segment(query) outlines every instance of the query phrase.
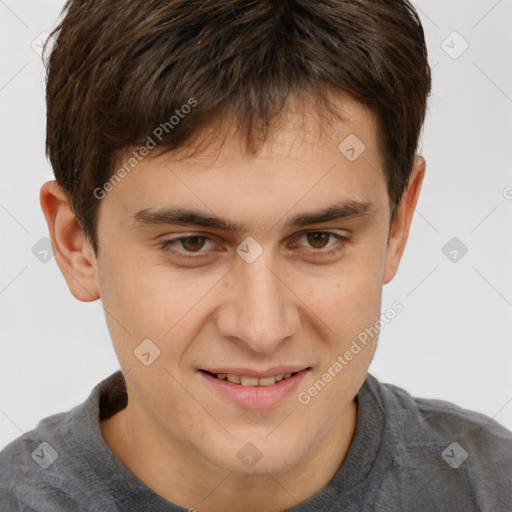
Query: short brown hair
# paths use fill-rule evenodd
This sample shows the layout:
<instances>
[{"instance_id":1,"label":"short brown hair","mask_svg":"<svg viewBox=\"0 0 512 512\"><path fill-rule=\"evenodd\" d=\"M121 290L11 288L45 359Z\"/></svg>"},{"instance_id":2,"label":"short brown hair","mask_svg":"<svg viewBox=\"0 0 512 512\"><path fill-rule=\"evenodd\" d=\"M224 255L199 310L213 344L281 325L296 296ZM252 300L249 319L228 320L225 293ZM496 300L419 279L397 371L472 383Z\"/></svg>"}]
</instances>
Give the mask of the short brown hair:
<instances>
[{"instance_id":1,"label":"short brown hair","mask_svg":"<svg viewBox=\"0 0 512 512\"><path fill-rule=\"evenodd\" d=\"M316 101L326 119L338 116L329 99L329 92L347 92L374 112L393 223L397 206L408 183L431 88L431 76L423 30L419 17L409 1L403 0L68 0L63 9L63 19L51 35L56 41L47 66L47 129L46 150L58 182L69 194L74 212L94 250L98 254L97 225L98 197L92 192L112 178L117 157L132 146L143 144L152 133L192 99L197 102L172 130L169 126L158 141L158 151L170 151L186 144L212 123L229 113L233 117L251 152L266 138L270 126L290 97L306 94Z\"/></svg>"}]
</instances>

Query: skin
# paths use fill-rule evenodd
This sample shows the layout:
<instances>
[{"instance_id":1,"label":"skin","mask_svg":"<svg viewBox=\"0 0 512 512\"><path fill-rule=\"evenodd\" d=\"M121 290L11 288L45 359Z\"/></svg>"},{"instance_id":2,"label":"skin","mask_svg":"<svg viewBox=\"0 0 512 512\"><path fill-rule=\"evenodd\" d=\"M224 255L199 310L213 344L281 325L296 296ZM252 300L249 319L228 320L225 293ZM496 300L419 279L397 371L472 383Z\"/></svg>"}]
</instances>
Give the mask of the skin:
<instances>
[{"instance_id":1,"label":"skin","mask_svg":"<svg viewBox=\"0 0 512 512\"><path fill-rule=\"evenodd\" d=\"M425 159L416 157L409 185L403 196L391 232L389 202L377 144L374 118L366 108L346 95L338 98L346 117L320 136L312 111L301 117L290 101L280 126L256 156L245 153L235 132L230 131L223 144L215 143L184 159L185 148L157 157L147 157L101 200L98 229L100 252L97 260L70 208L69 199L53 180L43 184L40 196L56 259L72 294L80 301L102 300L113 344L128 386L128 406L100 425L104 439L112 451L138 479L170 502L202 512L233 510L272 512L291 507L313 495L330 481L345 458L356 428L357 408L354 399L365 378L379 339L376 335L306 406L298 401L297 394L310 388L363 331L380 319L382 287L395 277L402 256L425 173ZM197 369L227 365L260 368L289 364L311 367L294 394L269 410L250 410L232 405L213 391ZM234 234L211 228L171 225L137 227L131 218L138 209L170 205L192 207L248 225L247 233ZM299 212L312 212L346 199L367 200L375 206L369 217L342 219L295 229L284 228L287 218ZM173 246L182 255L207 254L195 260L165 252L159 245L164 239L186 235L206 236L211 240ZM338 144L353 132L367 147L352 163L338 149ZM264 251L252 264L245 263L235 250L248 235L255 239ZM132 352L147 337L160 348L160 356L147 367ZM249 469L236 455L248 441L258 448L262 458ZM328 230L350 238L342 248L336 238L308 239L306 233ZM333 256L315 255L337 246L341 249Z\"/></svg>"}]
</instances>

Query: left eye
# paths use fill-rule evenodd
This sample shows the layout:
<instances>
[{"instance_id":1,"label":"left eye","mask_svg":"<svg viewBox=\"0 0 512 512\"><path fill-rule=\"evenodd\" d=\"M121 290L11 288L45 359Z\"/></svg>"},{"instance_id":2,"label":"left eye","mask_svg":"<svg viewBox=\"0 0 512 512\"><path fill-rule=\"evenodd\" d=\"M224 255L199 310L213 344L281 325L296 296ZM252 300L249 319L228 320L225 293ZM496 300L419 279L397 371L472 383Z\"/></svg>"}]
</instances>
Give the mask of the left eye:
<instances>
[{"instance_id":1,"label":"left eye","mask_svg":"<svg viewBox=\"0 0 512 512\"><path fill-rule=\"evenodd\" d=\"M326 246L326 242L334 237L339 240L344 238L332 232L309 232L300 236L299 239L305 237L307 241L313 248L318 249L323 249L331 246Z\"/></svg>"}]
</instances>

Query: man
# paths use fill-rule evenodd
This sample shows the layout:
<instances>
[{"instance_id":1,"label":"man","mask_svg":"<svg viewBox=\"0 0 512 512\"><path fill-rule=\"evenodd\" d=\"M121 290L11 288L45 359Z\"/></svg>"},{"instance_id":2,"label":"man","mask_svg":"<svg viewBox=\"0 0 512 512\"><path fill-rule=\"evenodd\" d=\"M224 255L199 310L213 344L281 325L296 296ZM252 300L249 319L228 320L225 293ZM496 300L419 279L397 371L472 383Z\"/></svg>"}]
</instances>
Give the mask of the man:
<instances>
[{"instance_id":1,"label":"man","mask_svg":"<svg viewBox=\"0 0 512 512\"><path fill-rule=\"evenodd\" d=\"M47 149L57 179L41 186L41 205L49 227L55 258L73 295L80 301L101 300L121 370L97 385L86 402L68 412L44 419L37 428L11 443L0 455L2 510L241 511L245 512L399 510L431 511L510 510L512 506L512 433L486 416L441 401L419 399L368 374L382 324L381 288L396 276L425 174L425 160L416 153L431 83L422 26L409 2L393 0L258 1L196 0L70 1L66 5L63 21L53 34L57 42L49 58ZM402 307L396 302L384 317L396 315Z\"/></svg>"}]
</instances>

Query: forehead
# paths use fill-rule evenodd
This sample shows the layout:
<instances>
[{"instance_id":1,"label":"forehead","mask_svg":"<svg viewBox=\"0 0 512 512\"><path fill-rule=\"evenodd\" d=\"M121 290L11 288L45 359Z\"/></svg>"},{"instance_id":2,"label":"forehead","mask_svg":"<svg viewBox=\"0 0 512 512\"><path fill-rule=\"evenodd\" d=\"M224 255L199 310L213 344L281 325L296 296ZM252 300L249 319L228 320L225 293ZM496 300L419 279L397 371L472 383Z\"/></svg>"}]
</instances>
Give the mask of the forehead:
<instances>
[{"instance_id":1,"label":"forehead","mask_svg":"<svg viewBox=\"0 0 512 512\"><path fill-rule=\"evenodd\" d=\"M252 224L252 216L257 215L259 221L269 223L271 217L283 212L304 212L349 202L368 203L377 207L385 204L387 189L382 169L373 114L360 103L348 96L338 98L340 118L328 122L311 106L291 102L274 125L269 137L259 148L257 154L249 154L244 147L244 141L238 136L235 122L209 126L211 131L187 146L158 156L147 155L107 196L106 201L132 225L141 220L151 218L151 213L163 208L201 211L207 216L234 220L245 227ZM117 161L119 168L129 156L128 152Z\"/></svg>"},{"instance_id":2,"label":"forehead","mask_svg":"<svg viewBox=\"0 0 512 512\"><path fill-rule=\"evenodd\" d=\"M307 160L319 153L341 152L350 158L351 154L341 151L346 148L339 146L348 138L353 141L358 141L359 149L364 148L380 157L377 145L377 126L375 114L366 106L348 94L338 93L329 97L333 108L328 112L311 97L291 97L279 115L275 117L269 130L269 134L258 148L257 159L302 159ZM192 156L200 168L201 163L216 160L220 167L238 160L249 160L252 156L246 151L245 140L238 132L238 123L233 115L228 114L217 121L213 122L199 133L191 144L166 154L167 162L178 162L183 159ZM254 133L253 138L258 142L262 140L260 133Z\"/></svg>"}]
</instances>

